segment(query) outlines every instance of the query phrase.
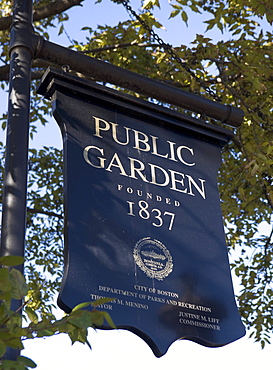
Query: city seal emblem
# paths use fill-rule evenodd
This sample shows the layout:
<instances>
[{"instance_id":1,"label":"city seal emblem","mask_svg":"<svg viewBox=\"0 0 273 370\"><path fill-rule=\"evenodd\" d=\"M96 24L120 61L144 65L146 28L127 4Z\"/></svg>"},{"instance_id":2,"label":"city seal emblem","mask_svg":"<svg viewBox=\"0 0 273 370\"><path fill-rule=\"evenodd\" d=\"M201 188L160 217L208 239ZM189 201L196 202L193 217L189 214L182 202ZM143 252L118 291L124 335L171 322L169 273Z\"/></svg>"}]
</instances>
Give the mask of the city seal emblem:
<instances>
[{"instance_id":1,"label":"city seal emblem","mask_svg":"<svg viewBox=\"0 0 273 370\"><path fill-rule=\"evenodd\" d=\"M155 239L151 239L150 237L146 237L139 240L135 245L133 253L134 258L135 262L138 266L149 278L156 279L161 281L165 278L172 272L173 268L173 264L172 257L169 251L163 243Z\"/></svg>"}]
</instances>

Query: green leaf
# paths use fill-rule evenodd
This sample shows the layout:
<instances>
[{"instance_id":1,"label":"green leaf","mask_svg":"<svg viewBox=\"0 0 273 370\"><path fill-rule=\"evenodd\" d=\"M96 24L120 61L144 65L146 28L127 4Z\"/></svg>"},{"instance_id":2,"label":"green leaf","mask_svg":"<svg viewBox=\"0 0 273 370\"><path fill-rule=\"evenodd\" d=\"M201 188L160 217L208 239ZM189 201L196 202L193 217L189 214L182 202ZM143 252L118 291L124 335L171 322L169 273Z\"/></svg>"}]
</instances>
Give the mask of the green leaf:
<instances>
[{"instance_id":1,"label":"green leaf","mask_svg":"<svg viewBox=\"0 0 273 370\"><path fill-rule=\"evenodd\" d=\"M254 176L259 169L259 165L256 163L255 163L251 171L251 176Z\"/></svg>"},{"instance_id":2,"label":"green leaf","mask_svg":"<svg viewBox=\"0 0 273 370\"><path fill-rule=\"evenodd\" d=\"M238 189L241 199L245 200L246 199L245 196L245 192L243 188L241 187L238 188Z\"/></svg>"},{"instance_id":3,"label":"green leaf","mask_svg":"<svg viewBox=\"0 0 273 370\"><path fill-rule=\"evenodd\" d=\"M20 265L24 263L24 258L20 256L3 256L5 257L0 257L0 265L7 266L15 266Z\"/></svg>"},{"instance_id":4,"label":"green leaf","mask_svg":"<svg viewBox=\"0 0 273 370\"><path fill-rule=\"evenodd\" d=\"M6 317L7 312L6 311L6 307L4 303L3 301L0 305L0 323L2 319Z\"/></svg>"},{"instance_id":5,"label":"green leaf","mask_svg":"<svg viewBox=\"0 0 273 370\"><path fill-rule=\"evenodd\" d=\"M174 18L176 16L180 13L180 10L173 10L170 15L169 18L170 20L170 18Z\"/></svg>"},{"instance_id":6,"label":"green leaf","mask_svg":"<svg viewBox=\"0 0 273 370\"><path fill-rule=\"evenodd\" d=\"M87 341L87 335L88 333L86 329L79 329L75 328L74 330L68 332L68 334L73 344L77 341L81 342L82 343L86 343Z\"/></svg>"},{"instance_id":7,"label":"green leaf","mask_svg":"<svg viewBox=\"0 0 273 370\"><path fill-rule=\"evenodd\" d=\"M19 356L18 359L18 361L27 367L34 368L38 367L37 366L36 363L35 363L30 359L27 357L23 356Z\"/></svg>"},{"instance_id":8,"label":"green leaf","mask_svg":"<svg viewBox=\"0 0 273 370\"><path fill-rule=\"evenodd\" d=\"M16 270L17 269L12 269L10 273L10 277L12 284L11 294L14 299L23 299L26 294L27 294L28 288L28 287L23 276L20 271Z\"/></svg>"},{"instance_id":9,"label":"green leaf","mask_svg":"<svg viewBox=\"0 0 273 370\"><path fill-rule=\"evenodd\" d=\"M85 329L91 326L93 326L93 322L91 312L84 310L79 310L75 311L68 316L67 319L69 322L70 323L78 327L78 328Z\"/></svg>"},{"instance_id":10,"label":"green leaf","mask_svg":"<svg viewBox=\"0 0 273 370\"><path fill-rule=\"evenodd\" d=\"M270 155L271 154L273 150L273 146L271 145L272 146L268 146L267 149L267 155Z\"/></svg>"},{"instance_id":11,"label":"green leaf","mask_svg":"<svg viewBox=\"0 0 273 370\"><path fill-rule=\"evenodd\" d=\"M11 283L8 269L6 268L0 268L0 291L4 292L8 292L11 288Z\"/></svg>"},{"instance_id":12,"label":"green leaf","mask_svg":"<svg viewBox=\"0 0 273 370\"><path fill-rule=\"evenodd\" d=\"M96 307L106 303L110 302L114 300L114 298L110 298L104 297L105 298L101 298L95 301L91 302L92 305Z\"/></svg>"},{"instance_id":13,"label":"green leaf","mask_svg":"<svg viewBox=\"0 0 273 370\"><path fill-rule=\"evenodd\" d=\"M95 310L90 313L92 318L93 325L99 327L101 327L102 326L104 321L104 317L102 312L97 310Z\"/></svg>"},{"instance_id":14,"label":"green leaf","mask_svg":"<svg viewBox=\"0 0 273 370\"><path fill-rule=\"evenodd\" d=\"M268 194L270 199L273 205L273 191L269 191Z\"/></svg>"},{"instance_id":15,"label":"green leaf","mask_svg":"<svg viewBox=\"0 0 273 370\"><path fill-rule=\"evenodd\" d=\"M0 340L0 358L3 357L4 353L5 355L6 350L6 346L3 340Z\"/></svg>"},{"instance_id":16,"label":"green leaf","mask_svg":"<svg viewBox=\"0 0 273 370\"><path fill-rule=\"evenodd\" d=\"M105 312L102 312L104 318L110 326L114 329L116 328L116 327L112 319L113 318L111 318L109 313L104 311Z\"/></svg>"},{"instance_id":17,"label":"green leaf","mask_svg":"<svg viewBox=\"0 0 273 370\"><path fill-rule=\"evenodd\" d=\"M188 21L188 16L186 12L184 11L182 11L181 14L182 19L186 24L187 25L189 24L187 23Z\"/></svg>"},{"instance_id":18,"label":"green leaf","mask_svg":"<svg viewBox=\"0 0 273 370\"><path fill-rule=\"evenodd\" d=\"M4 360L2 364L2 368L0 369L7 370L25 370L25 366L17 361L9 360Z\"/></svg>"},{"instance_id":19,"label":"green leaf","mask_svg":"<svg viewBox=\"0 0 273 370\"><path fill-rule=\"evenodd\" d=\"M62 34L64 30L64 25L62 24L59 30L58 35L58 36Z\"/></svg>"},{"instance_id":20,"label":"green leaf","mask_svg":"<svg viewBox=\"0 0 273 370\"><path fill-rule=\"evenodd\" d=\"M210 21L207 21L203 22L208 24L208 25L206 29L206 32L212 29L215 25L215 24L211 19Z\"/></svg>"},{"instance_id":21,"label":"green leaf","mask_svg":"<svg viewBox=\"0 0 273 370\"><path fill-rule=\"evenodd\" d=\"M55 334L55 331L50 329L44 329L37 331L37 337L38 337L51 336Z\"/></svg>"},{"instance_id":22,"label":"green leaf","mask_svg":"<svg viewBox=\"0 0 273 370\"><path fill-rule=\"evenodd\" d=\"M142 3L142 8L145 9L150 9L154 7L154 6L158 6L156 7L160 8L160 5L159 0L144 0L143 5Z\"/></svg>"},{"instance_id":23,"label":"green leaf","mask_svg":"<svg viewBox=\"0 0 273 370\"><path fill-rule=\"evenodd\" d=\"M23 347L22 342L20 337L16 338L14 335L14 337L5 341L6 346L7 346L17 349L21 349L22 351Z\"/></svg>"},{"instance_id":24,"label":"green leaf","mask_svg":"<svg viewBox=\"0 0 273 370\"><path fill-rule=\"evenodd\" d=\"M92 305L94 303L92 302L86 302L79 304L72 309L72 312L74 312L81 309L85 308Z\"/></svg>"},{"instance_id":25,"label":"green leaf","mask_svg":"<svg viewBox=\"0 0 273 370\"><path fill-rule=\"evenodd\" d=\"M25 307L25 312L26 312L30 321L36 324L37 322L38 324L38 317L34 310L32 310L32 308L28 306Z\"/></svg>"}]
</instances>

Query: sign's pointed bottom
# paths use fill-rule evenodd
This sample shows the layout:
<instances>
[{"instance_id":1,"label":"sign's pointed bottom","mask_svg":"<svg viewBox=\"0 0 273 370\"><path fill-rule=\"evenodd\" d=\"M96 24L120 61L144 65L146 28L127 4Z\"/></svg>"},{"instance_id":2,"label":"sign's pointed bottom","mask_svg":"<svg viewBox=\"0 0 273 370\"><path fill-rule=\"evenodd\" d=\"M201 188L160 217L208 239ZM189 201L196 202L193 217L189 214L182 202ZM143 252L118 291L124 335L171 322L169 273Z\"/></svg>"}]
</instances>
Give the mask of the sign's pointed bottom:
<instances>
[{"instance_id":1,"label":"sign's pointed bottom","mask_svg":"<svg viewBox=\"0 0 273 370\"><path fill-rule=\"evenodd\" d=\"M156 342L151 339L148 335L134 328L130 327L123 326L116 329L127 330L136 335L144 341L150 348L155 356L159 358L165 355L168 351L172 344L177 341L189 340L205 347L212 348L217 348L222 347L242 338L245 334L245 330L243 326L241 328L241 334L237 333L239 334L234 339L227 342L221 343L216 343L205 341L198 337L190 336L186 336L179 338L177 338L172 341L168 343L160 343L160 345ZM99 328L101 329L110 330L114 330L107 328Z\"/></svg>"}]
</instances>

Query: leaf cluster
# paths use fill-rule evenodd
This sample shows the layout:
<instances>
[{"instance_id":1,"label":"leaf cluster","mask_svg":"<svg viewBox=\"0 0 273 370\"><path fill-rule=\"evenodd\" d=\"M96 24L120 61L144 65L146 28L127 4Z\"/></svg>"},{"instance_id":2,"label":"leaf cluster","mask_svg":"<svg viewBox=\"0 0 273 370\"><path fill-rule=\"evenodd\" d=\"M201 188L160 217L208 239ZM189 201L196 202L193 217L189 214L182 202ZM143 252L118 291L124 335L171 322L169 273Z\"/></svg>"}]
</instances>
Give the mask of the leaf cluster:
<instances>
[{"instance_id":1,"label":"leaf cluster","mask_svg":"<svg viewBox=\"0 0 273 370\"><path fill-rule=\"evenodd\" d=\"M36 364L29 358L22 356L18 356L17 361L13 360L5 359L5 355L8 348L12 348L16 350L22 350L24 347L23 342L26 340L56 335L62 333L68 334L72 343L79 342L87 345L91 348L87 338L88 332L88 328L92 327L103 326L105 322L110 328L116 328L108 313L97 309L101 304L111 301L111 299L103 298L94 302L88 302L80 304L74 308L70 314L66 315L61 319L56 319L53 314L42 314L33 304L32 300L33 294L29 293L29 288L24 278L19 270L11 267L22 263L24 258L15 256L0 257L0 262L1 266L0 270L0 367L4 370L24 370L30 368L35 368ZM18 300L22 302L21 307L14 312L11 307L12 300ZM26 326L21 324L26 322Z\"/></svg>"}]
</instances>

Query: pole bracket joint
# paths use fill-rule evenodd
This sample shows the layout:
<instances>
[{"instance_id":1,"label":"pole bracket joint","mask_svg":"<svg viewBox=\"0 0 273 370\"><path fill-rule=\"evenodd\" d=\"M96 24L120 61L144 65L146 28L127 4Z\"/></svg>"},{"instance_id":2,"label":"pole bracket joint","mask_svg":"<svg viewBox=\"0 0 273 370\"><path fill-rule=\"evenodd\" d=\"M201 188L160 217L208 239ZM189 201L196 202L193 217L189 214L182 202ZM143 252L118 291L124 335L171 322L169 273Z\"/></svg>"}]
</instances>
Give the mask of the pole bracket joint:
<instances>
[{"instance_id":1,"label":"pole bracket joint","mask_svg":"<svg viewBox=\"0 0 273 370\"><path fill-rule=\"evenodd\" d=\"M10 41L9 53L10 57L15 48L22 47L26 48L31 54L32 58L34 58L35 54L35 43L32 41L34 40L33 36L35 36L34 31L32 26L29 22L22 20L18 21L14 21L11 26Z\"/></svg>"}]
</instances>

